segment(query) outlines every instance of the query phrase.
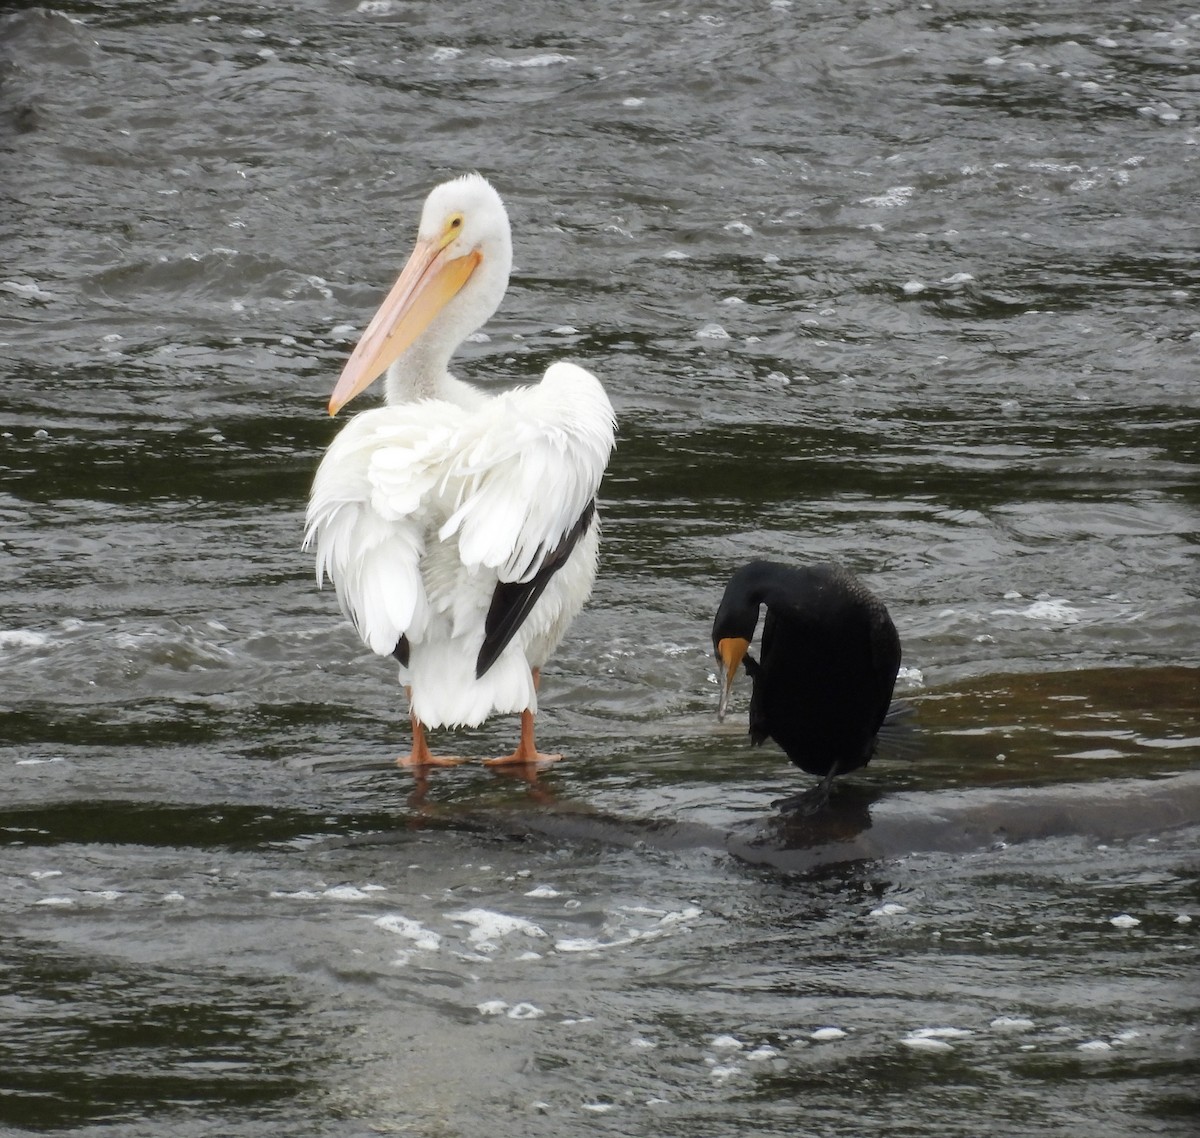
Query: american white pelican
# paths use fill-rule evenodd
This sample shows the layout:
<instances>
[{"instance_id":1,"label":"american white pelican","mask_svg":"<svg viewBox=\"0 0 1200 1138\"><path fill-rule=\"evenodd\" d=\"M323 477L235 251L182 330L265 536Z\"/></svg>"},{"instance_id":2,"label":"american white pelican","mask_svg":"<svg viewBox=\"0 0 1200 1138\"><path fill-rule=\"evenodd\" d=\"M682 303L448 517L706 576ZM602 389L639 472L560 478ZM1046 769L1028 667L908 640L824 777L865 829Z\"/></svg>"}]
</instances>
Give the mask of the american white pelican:
<instances>
[{"instance_id":1,"label":"american white pelican","mask_svg":"<svg viewBox=\"0 0 1200 1138\"><path fill-rule=\"evenodd\" d=\"M882 727L893 726L909 708L890 703L901 659L901 642L885 605L855 576L838 564L824 563L800 567L755 560L737 570L727 584L711 631L714 651L722 666L718 719L723 719L738 666L744 661L752 682L748 732L755 746L772 737L797 767L824 778L817 788L772 803L782 810L819 808L828 799L835 776L864 767L874 755ZM762 605L767 609L761 642L761 661L748 654Z\"/></svg>"},{"instance_id":2,"label":"american white pelican","mask_svg":"<svg viewBox=\"0 0 1200 1138\"><path fill-rule=\"evenodd\" d=\"M399 659L401 683L408 689L414 745L397 763L416 769L460 761L431 755L424 727L478 725L491 713L521 713L521 740L511 755L487 761L528 765L560 757L538 753L533 732L540 670L591 592L597 569L599 538L596 496L614 441L614 411L598 379L573 363L554 362L539 383L491 395L453 377L446 368L456 347L494 314L506 291L512 263L510 224L500 196L483 177L473 173L435 187L425 202L412 255L344 367L329 402L331 416L386 370L386 406L359 413L334 439L317 470L308 508L305 547L315 547L318 585L327 575L334 583L341 608L374 653Z\"/></svg>"}]
</instances>

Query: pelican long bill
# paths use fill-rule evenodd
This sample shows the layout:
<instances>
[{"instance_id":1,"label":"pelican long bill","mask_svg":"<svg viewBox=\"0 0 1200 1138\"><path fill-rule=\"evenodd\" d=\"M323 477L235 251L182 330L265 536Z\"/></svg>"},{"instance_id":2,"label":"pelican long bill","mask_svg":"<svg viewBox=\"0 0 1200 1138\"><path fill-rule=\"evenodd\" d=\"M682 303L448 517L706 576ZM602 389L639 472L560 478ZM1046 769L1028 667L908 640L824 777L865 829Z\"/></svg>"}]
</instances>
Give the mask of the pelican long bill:
<instances>
[{"instance_id":1,"label":"pelican long bill","mask_svg":"<svg viewBox=\"0 0 1200 1138\"><path fill-rule=\"evenodd\" d=\"M330 397L329 414L335 416L343 406L369 386L422 334L436 316L464 285L480 262L481 254L475 249L460 257L447 254L448 239L419 240L398 279L374 316L346 364Z\"/></svg>"}]
</instances>

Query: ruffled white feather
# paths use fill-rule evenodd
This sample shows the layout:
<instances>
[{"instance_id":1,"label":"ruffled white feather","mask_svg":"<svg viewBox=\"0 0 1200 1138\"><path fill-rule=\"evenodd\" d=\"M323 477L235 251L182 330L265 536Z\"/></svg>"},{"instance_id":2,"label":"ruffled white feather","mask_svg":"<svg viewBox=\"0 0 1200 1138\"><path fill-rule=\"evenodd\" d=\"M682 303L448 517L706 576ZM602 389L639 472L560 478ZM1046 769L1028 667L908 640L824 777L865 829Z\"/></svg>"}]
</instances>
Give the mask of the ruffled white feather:
<instances>
[{"instance_id":1,"label":"ruffled white feather","mask_svg":"<svg viewBox=\"0 0 1200 1138\"><path fill-rule=\"evenodd\" d=\"M309 504L305 545L315 550L318 583L328 577L335 585L340 605L366 645L379 655L391 655L402 635L408 638L410 657L400 679L411 687L413 712L428 726L476 725L492 713L537 709L529 668L543 664L590 593L597 567L598 523L594 523L547 588L513 641L482 678L473 674L496 582L526 582L567 534L596 494L614 442L613 407L596 378L573 363L551 365L540 383L466 405L437 398L400 403L360 413L336 437L318 468Z\"/></svg>"}]
</instances>

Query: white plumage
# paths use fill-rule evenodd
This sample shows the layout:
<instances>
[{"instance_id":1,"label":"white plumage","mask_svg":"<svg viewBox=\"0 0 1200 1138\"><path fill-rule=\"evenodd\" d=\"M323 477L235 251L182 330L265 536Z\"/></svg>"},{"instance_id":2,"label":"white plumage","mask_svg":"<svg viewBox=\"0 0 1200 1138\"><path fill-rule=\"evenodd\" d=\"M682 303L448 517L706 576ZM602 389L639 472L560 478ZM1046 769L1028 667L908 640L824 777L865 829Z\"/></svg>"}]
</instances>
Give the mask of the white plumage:
<instances>
[{"instance_id":1,"label":"white plumage","mask_svg":"<svg viewBox=\"0 0 1200 1138\"><path fill-rule=\"evenodd\" d=\"M537 675L588 596L596 573L599 541L594 502L614 441L613 409L598 379L573 363L557 362L538 383L490 396L451 377L445 367L454 348L493 313L506 289L511 263L510 227L499 197L482 177L471 175L436 188L425 204L414 255L352 356L330 402L332 414L388 367L387 406L359 413L335 438L318 468L309 503L305 544L315 549L317 580L332 579L343 611L371 651L402 658L401 681L410 688L415 743L412 764L428 761L420 726L477 725L493 712L521 712L531 742ZM537 755L519 747L510 760L531 761Z\"/></svg>"}]
</instances>

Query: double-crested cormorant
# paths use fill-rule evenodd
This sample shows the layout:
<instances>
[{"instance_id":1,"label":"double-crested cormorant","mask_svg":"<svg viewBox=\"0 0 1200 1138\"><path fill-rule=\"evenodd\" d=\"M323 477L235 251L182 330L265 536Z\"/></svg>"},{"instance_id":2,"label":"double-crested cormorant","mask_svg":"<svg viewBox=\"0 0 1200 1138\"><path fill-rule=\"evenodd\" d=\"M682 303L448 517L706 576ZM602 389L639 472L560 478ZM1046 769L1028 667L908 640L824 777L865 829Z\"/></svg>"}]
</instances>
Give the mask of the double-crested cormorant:
<instances>
[{"instance_id":1,"label":"double-crested cormorant","mask_svg":"<svg viewBox=\"0 0 1200 1138\"><path fill-rule=\"evenodd\" d=\"M798 567L758 560L737 569L727 585L713 625L712 642L722 670L718 718L723 720L738 666L743 660L753 683L749 714L749 734L754 745L772 737L796 765L808 773L824 777L818 788L774 803L782 809L817 808L827 800L834 777L864 767L875 752L878 734L888 712L901 657L900 640L884 604L847 570L831 562ZM748 654L762 605L767 609L758 661Z\"/></svg>"},{"instance_id":2,"label":"double-crested cormorant","mask_svg":"<svg viewBox=\"0 0 1200 1138\"><path fill-rule=\"evenodd\" d=\"M599 535L596 496L614 441L614 412L599 380L575 364L554 362L539 383L491 395L451 376L446 368L454 349L495 312L507 288L512 261L510 223L498 193L475 173L435 187L424 204L415 250L349 359L329 401L332 415L387 370L386 406L359 413L334 439L317 471L308 508L306 545L315 548L317 577L332 579L342 608L369 649L400 661L400 680L409 691L414 746L399 762L421 775L426 767L456 760L435 759L426 743L424 727L479 724L491 713L521 713L521 739L513 754L492 762L526 764L557 758L537 751L533 730L540 670L590 593L597 569Z\"/></svg>"}]
</instances>

